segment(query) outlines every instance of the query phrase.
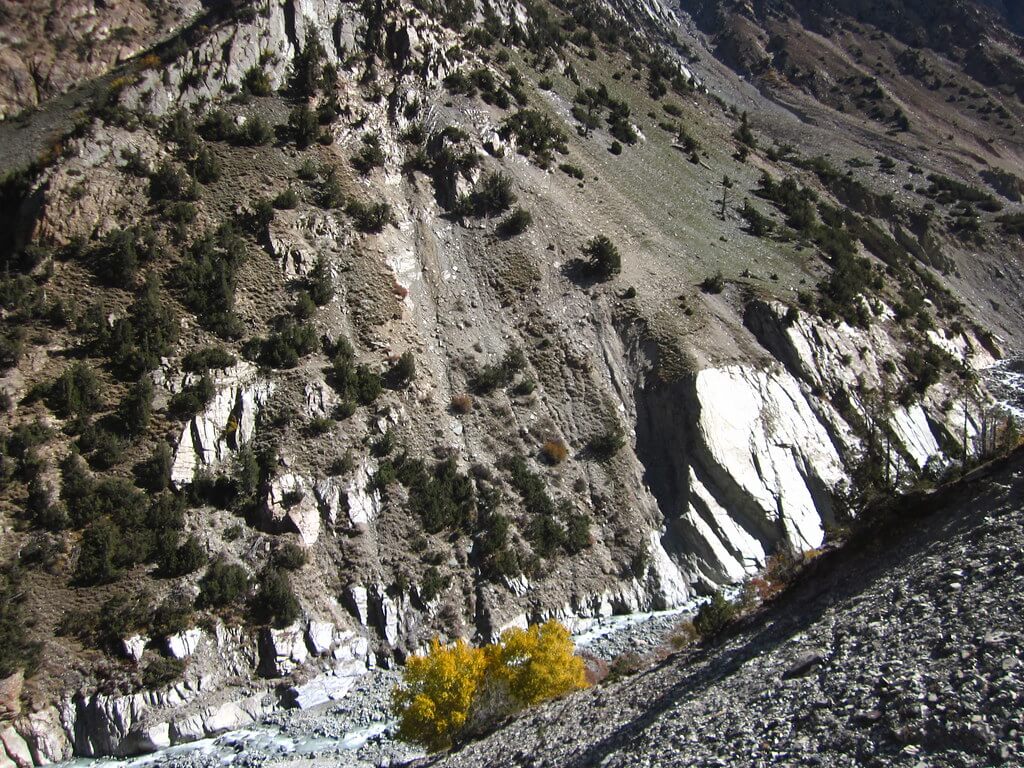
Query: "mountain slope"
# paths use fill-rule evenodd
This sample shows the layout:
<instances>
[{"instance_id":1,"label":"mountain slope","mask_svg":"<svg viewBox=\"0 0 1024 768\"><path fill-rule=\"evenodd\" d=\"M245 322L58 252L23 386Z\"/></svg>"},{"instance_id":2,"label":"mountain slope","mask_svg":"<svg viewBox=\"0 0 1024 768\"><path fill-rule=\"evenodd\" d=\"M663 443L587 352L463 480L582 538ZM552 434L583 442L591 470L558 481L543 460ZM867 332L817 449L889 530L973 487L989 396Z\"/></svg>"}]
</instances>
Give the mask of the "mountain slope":
<instances>
[{"instance_id":1,"label":"mountain slope","mask_svg":"<svg viewBox=\"0 0 1024 768\"><path fill-rule=\"evenodd\" d=\"M695 21L659 5L281 2L224 4L140 55L0 125L4 409L0 555L6 564L4 626L16 639L0 668L14 682L13 726L39 761L75 754L131 754L241 726L316 689L339 692L370 665L398 663L433 636L489 638L509 624L670 606L750 576L776 551L815 549L867 492L888 493L992 449L1008 432L975 372L1020 343L1021 303L1018 97L980 84L944 58L927 59L972 96L941 110L925 82L854 61L846 47L875 40L867 26L833 42L790 15L770 21L836 69L897 80L875 115L866 102L852 110L774 64L753 81ZM741 8L725 20L763 39L756 13ZM893 124L893 106L918 100L906 127ZM971 121L952 141L933 129L962 119ZM987 116L992 139L969 135ZM886 37L877 47L899 57L901 46ZM991 20L993 38L1012 39Z\"/></svg>"}]
</instances>

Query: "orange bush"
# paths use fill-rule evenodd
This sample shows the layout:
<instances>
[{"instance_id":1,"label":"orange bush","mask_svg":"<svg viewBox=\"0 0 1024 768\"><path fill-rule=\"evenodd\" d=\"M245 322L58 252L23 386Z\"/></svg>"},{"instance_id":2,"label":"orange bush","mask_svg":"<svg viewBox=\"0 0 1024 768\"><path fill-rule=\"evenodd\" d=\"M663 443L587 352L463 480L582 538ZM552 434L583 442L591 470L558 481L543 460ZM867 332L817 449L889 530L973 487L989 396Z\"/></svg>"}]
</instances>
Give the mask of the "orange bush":
<instances>
[{"instance_id":1,"label":"orange bush","mask_svg":"<svg viewBox=\"0 0 1024 768\"><path fill-rule=\"evenodd\" d=\"M451 402L451 408L455 413L466 414L471 412L473 408L473 398L468 394L457 394L452 397Z\"/></svg>"},{"instance_id":2,"label":"orange bush","mask_svg":"<svg viewBox=\"0 0 1024 768\"><path fill-rule=\"evenodd\" d=\"M556 439L550 439L545 441L541 449L543 454L548 461L553 464L559 464L566 460L569 453L567 445L562 440Z\"/></svg>"}]
</instances>

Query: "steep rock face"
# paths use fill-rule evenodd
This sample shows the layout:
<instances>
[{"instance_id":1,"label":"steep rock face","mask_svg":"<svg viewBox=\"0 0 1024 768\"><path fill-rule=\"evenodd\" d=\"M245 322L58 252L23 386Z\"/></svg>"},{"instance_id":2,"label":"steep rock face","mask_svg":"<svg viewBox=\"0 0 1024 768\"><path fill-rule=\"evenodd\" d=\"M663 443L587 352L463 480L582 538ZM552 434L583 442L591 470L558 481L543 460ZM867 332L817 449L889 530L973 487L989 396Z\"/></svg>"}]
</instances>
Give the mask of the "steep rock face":
<instances>
[{"instance_id":1,"label":"steep rock face","mask_svg":"<svg viewBox=\"0 0 1024 768\"><path fill-rule=\"evenodd\" d=\"M825 524L831 521L830 495L846 477L838 452L827 431L812 410L795 379L779 367L762 370L736 365L705 369L672 386L652 388L639 393L638 453L649 469L648 480L667 521L666 546L690 583L715 584L738 580L763 566L767 556L781 546L800 551L821 545Z\"/></svg>"},{"instance_id":2,"label":"steep rock face","mask_svg":"<svg viewBox=\"0 0 1024 768\"><path fill-rule=\"evenodd\" d=\"M843 322L829 323L807 313L793 313L781 303L756 301L747 305L744 322L762 345L814 394L811 405L844 449L844 458L852 459L858 444L849 440L851 415L841 416L831 402L839 399L863 422L884 422L895 436L900 451L895 460L902 467L920 471L932 458L942 462L945 446L961 446L964 440L973 441L980 431L979 415L985 404L968 398L966 392L956 390L947 382L939 382L908 404L898 391L911 378L905 368L903 347L893 335L898 332L892 311L883 305L878 318L868 329L855 328ZM996 361L992 351L968 333L946 334L930 331L927 336L931 344L946 353L955 365L976 371L991 367Z\"/></svg>"},{"instance_id":3,"label":"steep rock face","mask_svg":"<svg viewBox=\"0 0 1024 768\"><path fill-rule=\"evenodd\" d=\"M751 302L746 311L746 325L778 362L765 368L741 364L701 370L670 385L641 385L635 395L637 404L637 453L647 468L646 480L667 520L665 547L689 583L717 584L736 581L763 566L767 557L781 547L801 552L821 545L826 527L834 522L832 498L848 481L846 468L858 458L863 444L854 425L823 394L839 392L859 421L884 423L893 445L893 464L897 474L945 460L945 446L976 437L979 429L975 412L945 384L934 385L920 401L898 404L889 371L903 356L884 324L890 313L868 329L855 329L843 323L830 324L803 312L794 318L788 307L779 303ZM961 364L982 369L994 360L980 343L964 335L951 338L936 336L934 342Z\"/></svg>"},{"instance_id":4,"label":"steep rock face","mask_svg":"<svg viewBox=\"0 0 1024 768\"><path fill-rule=\"evenodd\" d=\"M255 430L258 412L267 402L274 389L274 384L259 377L255 366L244 361L216 375L214 380L215 394L211 402L184 427L175 451L171 474L171 482L179 488L191 483L198 471L213 469L251 440Z\"/></svg>"}]
</instances>

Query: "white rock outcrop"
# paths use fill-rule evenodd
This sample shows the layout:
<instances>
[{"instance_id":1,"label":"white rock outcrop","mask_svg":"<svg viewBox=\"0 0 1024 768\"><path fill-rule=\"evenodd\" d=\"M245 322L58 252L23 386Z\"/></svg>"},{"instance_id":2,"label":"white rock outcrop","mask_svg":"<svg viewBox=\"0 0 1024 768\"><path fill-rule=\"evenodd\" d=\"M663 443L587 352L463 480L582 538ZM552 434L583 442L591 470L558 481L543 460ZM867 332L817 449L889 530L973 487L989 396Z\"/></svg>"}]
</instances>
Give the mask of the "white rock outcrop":
<instances>
[{"instance_id":1,"label":"white rock outcrop","mask_svg":"<svg viewBox=\"0 0 1024 768\"><path fill-rule=\"evenodd\" d=\"M263 631L260 641L261 669L266 676L279 677L287 675L306 662L309 656L304 629L301 625L297 624L282 629L268 628Z\"/></svg>"},{"instance_id":2,"label":"white rock outcrop","mask_svg":"<svg viewBox=\"0 0 1024 768\"><path fill-rule=\"evenodd\" d=\"M255 366L243 361L221 372L214 373L215 394L211 402L185 425L175 451L171 472L171 482L179 488L191 483L199 471L212 469L223 463L241 447L251 441L255 431L257 415L266 404L274 389L274 383L260 377Z\"/></svg>"}]
</instances>

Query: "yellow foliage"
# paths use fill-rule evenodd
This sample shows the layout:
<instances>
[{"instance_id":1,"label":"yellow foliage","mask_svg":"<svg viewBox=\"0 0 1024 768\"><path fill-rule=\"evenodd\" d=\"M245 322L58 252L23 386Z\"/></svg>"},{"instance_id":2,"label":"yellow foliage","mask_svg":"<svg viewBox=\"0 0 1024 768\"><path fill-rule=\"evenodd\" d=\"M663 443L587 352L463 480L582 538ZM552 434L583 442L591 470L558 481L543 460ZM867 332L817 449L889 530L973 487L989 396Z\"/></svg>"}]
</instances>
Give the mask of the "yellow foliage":
<instances>
[{"instance_id":1,"label":"yellow foliage","mask_svg":"<svg viewBox=\"0 0 1024 768\"><path fill-rule=\"evenodd\" d=\"M510 712L587 686L583 660L574 655L574 645L568 632L557 620L525 629L511 629L504 632L497 644L475 649L460 639L450 646L433 639L428 655L411 658L407 661L402 684L392 692L392 708L399 720L399 737L434 751L450 747L454 738L506 715Z\"/></svg>"},{"instance_id":2,"label":"yellow foliage","mask_svg":"<svg viewBox=\"0 0 1024 768\"><path fill-rule=\"evenodd\" d=\"M462 639L447 647L434 638L428 655L411 657L406 664L402 685L393 691L393 709L400 719L399 737L404 740L421 744L434 751L450 747L452 738L465 723L476 692L484 676L487 660L483 650L467 645Z\"/></svg>"},{"instance_id":3,"label":"yellow foliage","mask_svg":"<svg viewBox=\"0 0 1024 768\"><path fill-rule=\"evenodd\" d=\"M489 674L495 681L506 685L510 696L523 706L530 706L587 686L583 660L574 655L574 644L567 629L554 619L540 625L534 625L525 630L514 628L505 631L497 644L486 647Z\"/></svg>"}]
</instances>

